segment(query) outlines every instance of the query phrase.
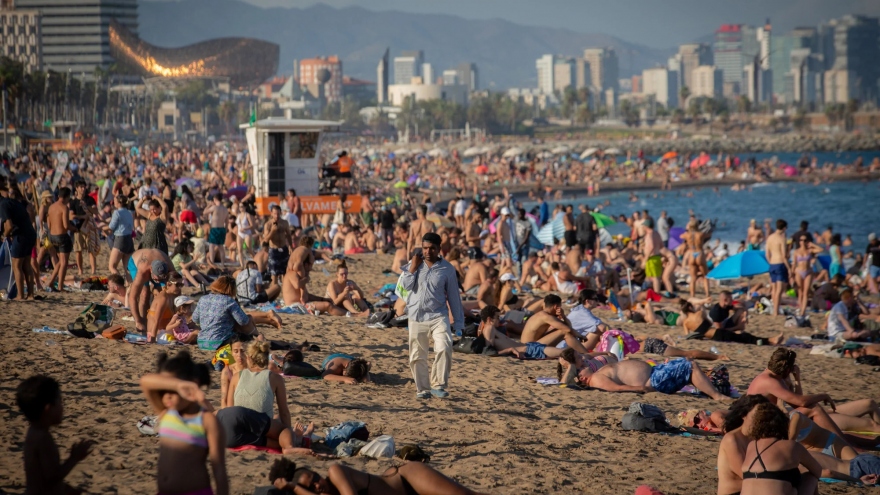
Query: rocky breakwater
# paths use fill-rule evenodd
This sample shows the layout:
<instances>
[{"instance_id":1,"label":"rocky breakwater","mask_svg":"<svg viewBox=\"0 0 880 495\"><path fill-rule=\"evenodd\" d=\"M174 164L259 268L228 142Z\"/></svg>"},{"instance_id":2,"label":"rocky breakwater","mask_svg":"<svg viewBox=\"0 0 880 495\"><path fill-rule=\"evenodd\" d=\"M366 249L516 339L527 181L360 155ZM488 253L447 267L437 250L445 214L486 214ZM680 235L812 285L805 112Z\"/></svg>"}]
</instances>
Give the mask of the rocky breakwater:
<instances>
[{"instance_id":1,"label":"rocky breakwater","mask_svg":"<svg viewBox=\"0 0 880 495\"><path fill-rule=\"evenodd\" d=\"M647 155L661 155L669 151L676 151L680 153L735 153L792 152L797 153L851 151L871 151L880 149L880 135L850 134L828 135L806 135L786 134L784 135L771 135L742 138L730 138L706 136L675 139L660 139L644 140L632 139L608 141L593 140L580 143L585 147L596 147L602 149L615 148L635 153L642 149Z\"/></svg>"}]
</instances>

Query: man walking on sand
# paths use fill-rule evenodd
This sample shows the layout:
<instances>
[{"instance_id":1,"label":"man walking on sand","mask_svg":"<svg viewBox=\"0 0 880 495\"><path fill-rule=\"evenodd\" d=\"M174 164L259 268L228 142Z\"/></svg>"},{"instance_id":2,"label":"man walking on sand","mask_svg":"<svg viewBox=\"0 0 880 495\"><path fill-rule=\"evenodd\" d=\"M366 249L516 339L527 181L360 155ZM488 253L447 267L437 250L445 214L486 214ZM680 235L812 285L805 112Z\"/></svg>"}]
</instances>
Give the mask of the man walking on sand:
<instances>
[{"instance_id":1,"label":"man walking on sand","mask_svg":"<svg viewBox=\"0 0 880 495\"><path fill-rule=\"evenodd\" d=\"M776 223L776 231L767 237L766 244L766 255L769 265L769 271L772 287L772 304L771 315L775 316L781 314L779 306L782 294L789 282L791 270L789 264L786 245L786 236L787 222L782 219L778 219Z\"/></svg>"},{"instance_id":2,"label":"man walking on sand","mask_svg":"<svg viewBox=\"0 0 880 495\"><path fill-rule=\"evenodd\" d=\"M410 367L417 387L417 399L428 399L432 395L439 398L448 397L447 387L452 360L452 334L450 330L449 311L454 319L453 326L455 330L463 330L464 317L455 268L447 261L439 257L441 240L438 234L430 232L421 237L421 252L417 251L401 274L401 287L409 293L406 305L409 322ZM435 360L429 377L427 359L429 333L434 341Z\"/></svg>"}]
</instances>

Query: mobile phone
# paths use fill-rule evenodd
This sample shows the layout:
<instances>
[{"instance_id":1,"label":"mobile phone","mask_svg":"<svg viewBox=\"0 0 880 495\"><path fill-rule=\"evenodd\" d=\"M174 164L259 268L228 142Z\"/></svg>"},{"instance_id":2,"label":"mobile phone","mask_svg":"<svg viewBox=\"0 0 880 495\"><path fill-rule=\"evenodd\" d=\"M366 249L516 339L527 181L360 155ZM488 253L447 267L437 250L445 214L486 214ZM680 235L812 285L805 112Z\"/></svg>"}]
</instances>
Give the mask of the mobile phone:
<instances>
[{"instance_id":1,"label":"mobile phone","mask_svg":"<svg viewBox=\"0 0 880 495\"><path fill-rule=\"evenodd\" d=\"M423 259L424 257L422 248L415 248L414 251L414 256L418 257L419 259Z\"/></svg>"}]
</instances>

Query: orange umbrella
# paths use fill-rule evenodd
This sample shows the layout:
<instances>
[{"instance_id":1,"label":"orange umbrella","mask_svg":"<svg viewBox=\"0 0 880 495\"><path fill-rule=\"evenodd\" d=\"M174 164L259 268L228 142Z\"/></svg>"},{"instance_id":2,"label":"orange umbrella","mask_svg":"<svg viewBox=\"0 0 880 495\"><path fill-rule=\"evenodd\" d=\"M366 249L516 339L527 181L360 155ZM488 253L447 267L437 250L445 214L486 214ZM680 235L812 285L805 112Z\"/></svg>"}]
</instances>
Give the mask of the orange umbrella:
<instances>
[{"instance_id":1,"label":"orange umbrella","mask_svg":"<svg viewBox=\"0 0 880 495\"><path fill-rule=\"evenodd\" d=\"M488 173L488 167L485 165L479 165L479 166L475 168L475 173L479 175L484 175Z\"/></svg>"},{"instance_id":2,"label":"orange umbrella","mask_svg":"<svg viewBox=\"0 0 880 495\"><path fill-rule=\"evenodd\" d=\"M663 161L664 160L669 160L678 157L678 153L675 151L670 151L661 156Z\"/></svg>"}]
</instances>

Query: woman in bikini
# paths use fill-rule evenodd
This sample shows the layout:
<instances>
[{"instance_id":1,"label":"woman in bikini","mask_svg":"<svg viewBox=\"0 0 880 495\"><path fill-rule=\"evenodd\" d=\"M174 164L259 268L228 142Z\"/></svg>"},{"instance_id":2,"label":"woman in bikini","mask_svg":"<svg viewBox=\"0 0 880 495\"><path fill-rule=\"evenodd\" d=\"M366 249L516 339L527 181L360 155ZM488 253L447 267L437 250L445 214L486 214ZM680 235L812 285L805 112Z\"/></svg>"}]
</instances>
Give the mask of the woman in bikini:
<instances>
[{"instance_id":1,"label":"woman in bikini","mask_svg":"<svg viewBox=\"0 0 880 495\"><path fill-rule=\"evenodd\" d=\"M812 244L807 236L800 237L799 245L793 252L795 277L798 295L798 305L801 315L805 314L807 305L810 301L809 294L814 275L812 267L814 256L822 252L821 248Z\"/></svg>"},{"instance_id":2,"label":"woman in bikini","mask_svg":"<svg viewBox=\"0 0 880 495\"><path fill-rule=\"evenodd\" d=\"M708 280L705 276L708 272L706 261L702 248L704 242L703 235L698 229L698 223L695 218L688 223L686 232L682 235L682 239L687 247L684 264L688 267L690 276L689 289L691 298L695 297L696 287L698 281L702 278L704 288L707 298L710 294Z\"/></svg>"},{"instance_id":3,"label":"woman in bikini","mask_svg":"<svg viewBox=\"0 0 880 495\"><path fill-rule=\"evenodd\" d=\"M381 476L373 475L339 464L331 465L326 478L307 468L296 469L292 483L281 479L275 481L276 488L289 490L298 495L315 495L321 493L338 495L342 493L355 493L359 495L477 495L475 492L455 482L422 462L408 462L399 467L394 466L385 471Z\"/></svg>"},{"instance_id":4,"label":"woman in bikini","mask_svg":"<svg viewBox=\"0 0 880 495\"><path fill-rule=\"evenodd\" d=\"M742 427L745 434L750 440L743 455L742 473L743 477L741 495L775 494L788 495L816 493L818 480L822 475L822 467L803 446L792 440L788 440L789 420L780 409L768 402L758 405L747 414ZM802 475L799 466L805 467L808 472Z\"/></svg>"}]
</instances>

